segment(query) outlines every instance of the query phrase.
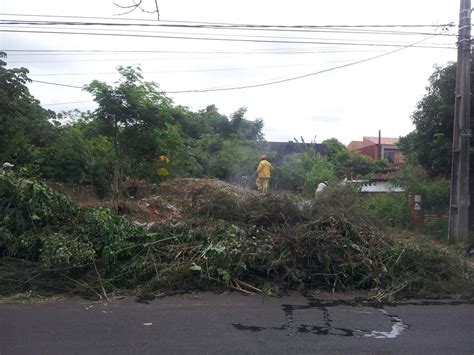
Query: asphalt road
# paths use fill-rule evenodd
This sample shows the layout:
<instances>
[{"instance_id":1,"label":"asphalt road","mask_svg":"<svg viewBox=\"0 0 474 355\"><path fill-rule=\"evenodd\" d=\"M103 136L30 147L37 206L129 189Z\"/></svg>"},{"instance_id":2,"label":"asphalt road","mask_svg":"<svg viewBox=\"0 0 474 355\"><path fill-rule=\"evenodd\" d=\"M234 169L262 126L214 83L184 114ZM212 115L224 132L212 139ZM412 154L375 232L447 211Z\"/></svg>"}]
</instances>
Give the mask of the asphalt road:
<instances>
[{"instance_id":1,"label":"asphalt road","mask_svg":"<svg viewBox=\"0 0 474 355\"><path fill-rule=\"evenodd\" d=\"M456 301L414 301L396 305L356 305L339 301L321 300L299 296L276 298L235 294L220 294L205 293L182 295L140 302L132 298L121 299L108 304L90 302L82 299L30 304L0 304L0 355L19 354L264 354L273 353L296 354L334 353L347 354L369 353L382 354L474 354L474 305Z\"/></svg>"}]
</instances>

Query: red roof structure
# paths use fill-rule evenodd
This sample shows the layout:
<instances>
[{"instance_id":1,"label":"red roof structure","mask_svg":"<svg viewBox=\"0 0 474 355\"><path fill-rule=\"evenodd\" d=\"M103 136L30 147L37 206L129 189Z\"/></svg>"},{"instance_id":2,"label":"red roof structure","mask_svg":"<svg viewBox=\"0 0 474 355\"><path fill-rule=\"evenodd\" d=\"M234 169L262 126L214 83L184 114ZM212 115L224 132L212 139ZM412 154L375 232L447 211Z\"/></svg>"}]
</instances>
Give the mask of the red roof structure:
<instances>
[{"instance_id":1,"label":"red roof structure","mask_svg":"<svg viewBox=\"0 0 474 355\"><path fill-rule=\"evenodd\" d=\"M364 136L362 141L351 141L347 147L349 150L356 151L377 160L385 159L389 161L392 165L399 165L403 160L399 147L397 145L399 138L387 137L380 137L380 144L379 141L379 137L374 137Z\"/></svg>"}]
</instances>

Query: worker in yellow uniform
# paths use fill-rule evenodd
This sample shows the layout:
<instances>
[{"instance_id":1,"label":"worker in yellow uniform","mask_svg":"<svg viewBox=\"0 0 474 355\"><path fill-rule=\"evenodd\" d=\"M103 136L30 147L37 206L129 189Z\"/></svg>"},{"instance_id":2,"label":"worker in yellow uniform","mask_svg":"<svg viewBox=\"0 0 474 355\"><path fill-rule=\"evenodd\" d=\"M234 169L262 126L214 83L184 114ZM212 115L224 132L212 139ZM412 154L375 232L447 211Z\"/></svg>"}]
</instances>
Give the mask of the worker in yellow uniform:
<instances>
[{"instance_id":1,"label":"worker in yellow uniform","mask_svg":"<svg viewBox=\"0 0 474 355\"><path fill-rule=\"evenodd\" d=\"M260 161L256 172L257 176L256 183L258 191L262 191L262 192L266 193L268 189L268 185L271 174L273 168L272 166L265 155L263 155L260 159Z\"/></svg>"}]
</instances>

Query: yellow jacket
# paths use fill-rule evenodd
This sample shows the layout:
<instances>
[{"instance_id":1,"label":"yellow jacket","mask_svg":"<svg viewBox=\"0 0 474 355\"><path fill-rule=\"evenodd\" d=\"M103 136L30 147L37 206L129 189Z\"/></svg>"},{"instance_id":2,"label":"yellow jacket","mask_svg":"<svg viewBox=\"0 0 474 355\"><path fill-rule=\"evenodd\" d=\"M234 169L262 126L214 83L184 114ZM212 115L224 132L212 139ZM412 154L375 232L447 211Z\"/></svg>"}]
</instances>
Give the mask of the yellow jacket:
<instances>
[{"instance_id":1,"label":"yellow jacket","mask_svg":"<svg viewBox=\"0 0 474 355\"><path fill-rule=\"evenodd\" d=\"M268 178L271 176L272 166L267 160L261 160L259 163L257 170L257 176L260 177L264 177Z\"/></svg>"}]
</instances>

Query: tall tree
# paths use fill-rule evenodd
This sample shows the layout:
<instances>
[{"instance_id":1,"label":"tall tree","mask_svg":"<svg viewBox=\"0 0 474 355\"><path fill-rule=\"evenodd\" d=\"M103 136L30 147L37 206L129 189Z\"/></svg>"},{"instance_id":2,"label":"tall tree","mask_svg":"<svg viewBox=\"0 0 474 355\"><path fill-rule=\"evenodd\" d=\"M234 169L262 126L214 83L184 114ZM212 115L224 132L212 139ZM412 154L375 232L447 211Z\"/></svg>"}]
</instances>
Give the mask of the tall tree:
<instances>
[{"instance_id":1,"label":"tall tree","mask_svg":"<svg viewBox=\"0 0 474 355\"><path fill-rule=\"evenodd\" d=\"M329 161L333 164L335 174L338 178L351 177L349 176L358 177L366 177L376 172L386 166L387 161L378 161L371 158L358 152L351 151L335 138L331 138L321 142L327 146L327 156Z\"/></svg>"},{"instance_id":2,"label":"tall tree","mask_svg":"<svg viewBox=\"0 0 474 355\"><path fill-rule=\"evenodd\" d=\"M135 159L152 158L156 153L156 137L154 133L156 129L163 128L170 117L171 100L159 93L157 84L143 81L140 67L118 67L121 78L116 87L95 80L84 88L93 95L99 106L95 113L96 118L102 127L103 135L111 137L113 145L114 157L113 191L115 207L118 208L119 183L125 163Z\"/></svg>"},{"instance_id":3,"label":"tall tree","mask_svg":"<svg viewBox=\"0 0 474 355\"><path fill-rule=\"evenodd\" d=\"M331 138L323 141L322 144L325 144L327 149L327 154L329 160L333 159L338 153L349 150L347 148L347 147L338 140L335 138Z\"/></svg>"},{"instance_id":4,"label":"tall tree","mask_svg":"<svg viewBox=\"0 0 474 355\"><path fill-rule=\"evenodd\" d=\"M429 83L426 94L418 104L416 109L412 116L412 120L415 126L415 130L406 136L400 139L399 145L403 153L413 160L417 162L426 169L430 176L442 176L449 177L451 169L451 159L455 96L456 74L456 63L451 63L443 67L437 67L429 79ZM474 101L471 104L471 118L474 117ZM471 75L472 80L474 80L474 75Z\"/></svg>"},{"instance_id":5,"label":"tall tree","mask_svg":"<svg viewBox=\"0 0 474 355\"><path fill-rule=\"evenodd\" d=\"M47 145L53 140L52 137L55 136L55 129L53 125L49 120L55 117L54 112L42 108L39 102L30 93L26 85L30 80L28 76L29 71L25 68L20 68L6 69L7 64L4 60L0 59L0 157L1 161L7 160L23 164L33 163L39 159L38 150ZM0 51L0 58L6 58L6 54Z\"/></svg>"}]
</instances>

